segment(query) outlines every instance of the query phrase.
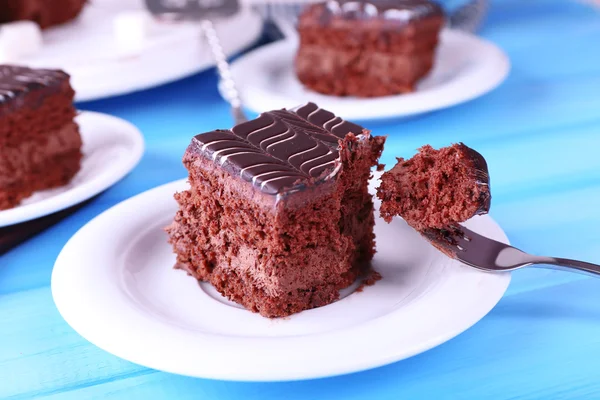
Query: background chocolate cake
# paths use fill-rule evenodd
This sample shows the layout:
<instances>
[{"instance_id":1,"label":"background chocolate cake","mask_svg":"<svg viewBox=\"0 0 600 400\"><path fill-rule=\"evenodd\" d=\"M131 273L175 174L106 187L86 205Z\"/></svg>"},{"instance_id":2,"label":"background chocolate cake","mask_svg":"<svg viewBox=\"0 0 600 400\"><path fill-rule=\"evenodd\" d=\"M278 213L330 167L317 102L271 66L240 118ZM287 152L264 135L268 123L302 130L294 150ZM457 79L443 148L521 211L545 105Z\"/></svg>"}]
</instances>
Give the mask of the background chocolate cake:
<instances>
[{"instance_id":1,"label":"background chocolate cake","mask_svg":"<svg viewBox=\"0 0 600 400\"><path fill-rule=\"evenodd\" d=\"M196 136L187 150L183 160L189 172L190 190L175 195L180 207L172 225L167 229L176 254L178 265L197 279L210 282L225 296L266 317L280 317L333 302L339 297L339 291L370 270L370 261L374 252L374 220L372 199L367 189L372 166L376 165L383 147L384 137L371 137L369 132L310 103L294 111L282 110L263 113L257 119L239 125L230 130L213 131Z\"/></svg>"},{"instance_id":2,"label":"background chocolate cake","mask_svg":"<svg viewBox=\"0 0 600 400\"><path fill-rule=\"evenodd\" d=\"M36 70L24 67L0 65L0 210L13 207L35 191L60 186L69 182L79 169L81 157L81 139L77 125L73 120L76 114L73 104L74 92L69 83L69 77L66 73L56 70Z\"/></svg>"},{"instance_id":3,"label":"background chocolate cake","mask_svg":"<svg viewBox=\"0 0 600 400\"><path fill-rule=\"evenodd\" d=\"M344 96L348 95L365 97L382 96L413 91L417 81L426 75L433 66L439 32L445 22L442 8L435 3L425 0L340 1L333 0L309 6L299 19L298 27L300 42L295 64L299 80L307 87L320 93Z\"/></svg>"},{"instance_id":4,"label":"background chocolate cake","mask_svg":"<svg viewBox=\"0 0 600 400\"><path fill-rule=\"evenodd\" d=\"M429 239L451 238L449 234L460 228L459 224L476 215L486 214L489 210L491 202L490 182L487 164L482 155L461 143L437 150L428 145L421 148L415 156L408 160L399 158L397 164L389 171L383 174L377 194L382 201L380 209L381 216L389 223L394 216L400 216L411 226Z\"/></svg>"},{"instance_id":5,"label":"background chocolate cake","mask_svg":"<svg viewBox=\"0 0 600 400\"><path fill-rule=\"evenodd\" d=\"M88 0L2 0L0 3L0 23L10 22L20 20L30 20L39 24L42 29L67 22L75 18L79 15L87 1Z\"/></svg>"}]
</instances>

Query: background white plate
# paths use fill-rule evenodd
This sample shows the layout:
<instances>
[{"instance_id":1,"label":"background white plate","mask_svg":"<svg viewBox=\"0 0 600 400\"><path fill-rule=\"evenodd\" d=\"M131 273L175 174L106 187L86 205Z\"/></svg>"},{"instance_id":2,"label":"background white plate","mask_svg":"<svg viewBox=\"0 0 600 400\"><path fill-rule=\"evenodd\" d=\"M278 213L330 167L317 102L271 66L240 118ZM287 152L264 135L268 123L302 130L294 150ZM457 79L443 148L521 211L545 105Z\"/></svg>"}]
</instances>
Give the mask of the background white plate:
<instances>
[{"instance_id":1,"label":"background white plate","mask_svg":"<svg viewBox=\"0 0 600 400\"><path fill-rule=\"evenodd\" d=\"M76 101L83 101L123 94L156 86L188 76L213 66L214 62L208 47L202 37L199 25L191 23L160 24L149 37L142 53L134 57L122 57L118 53L113 32L113 19L120 12L127 10L139 10L143 8L143 0L93 0L87 5L79 18L72 22L46 30L43 34L44 46L41 52L30 58L23 59L21 63L34 67L57 68L63 69L72 75L72 84L76 92ZM216 21L215 26L223 47L227 55L235 54L255 41L261 32L262 24L260 17L246 8L238 14L228 19Z\"/></svg>"},{"instance_id":2,"label":"background white plate","mask_svg":"<svg viewBox=\"0 0 600 400\"><path fill-rule=\"evenodd\" d=\"M296 76L293 63L298 43L292 40L276 42L259 48L238 59L232 66L232 71L245 106L256 112L297 106L311 101L341 117L356 120L407 116L437 110L471 100L490 91L499 85L508 75L510 64L506 55L495 45L473 35L457 31L444 30L441 35L441 40L437 53L435 66L429 75L418 84L416 92L407 94L374 98L339 97L320 94L304 88Z\"/></svg>"},{"instance_id":3,"label":"background white plate","mask_svg":"<svg viewBox=\"0 0 600 400\"><path fill-rule=\"evenodd\" d=\"M135 167L141 158L144 150L144 143L142 135L135 126L119 118L95 112L81 112L76 118L83 141L83 156L81 169L68 185L59 188L37 192L23 201L21 205L11 209L0 211L0 227L27 221L59 211L84 201L103 191L121 179Z\"/></svg>"},{"instance_id":4,"label":"background white plate","mask_svg":"<svg viewBox=\"0 0 600 400\"><path fill-rule=\"evenodd\" d=\"M316 378L368 369L406 358L441 344L473 325L495 305L507 288L511 276L484 273L453 261L435 250L400 219L388 225L378 218L376 228L378 250L373 266L384 278L362 292L348 295L338 302L281 319L267 319L243 309L220 296L210 285L198 283L184 272L172 269L175 259L163 228L169 224L177 209L173 193L187 188L184 180L158 187L119 204L88 223L66 245L56 261L51 284L55 303L62 316L82 336L102 349L130 361L152 368L185 375L229 380L270 381ZM490 217L479 217L469 222L470 228L500 240L508 239Z\"/></svg>"}]
</instances>

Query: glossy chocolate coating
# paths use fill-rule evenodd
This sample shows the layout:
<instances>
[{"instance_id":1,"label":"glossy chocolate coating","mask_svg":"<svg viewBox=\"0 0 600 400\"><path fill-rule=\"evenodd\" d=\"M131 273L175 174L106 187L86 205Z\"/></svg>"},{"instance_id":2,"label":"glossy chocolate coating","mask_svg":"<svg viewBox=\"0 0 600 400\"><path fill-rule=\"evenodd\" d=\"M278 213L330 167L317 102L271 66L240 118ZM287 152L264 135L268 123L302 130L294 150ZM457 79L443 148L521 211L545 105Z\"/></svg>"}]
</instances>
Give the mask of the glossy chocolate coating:
<instances>
[{"instance_id":1,"label":"glossy chocolate coating","mask_svg":"<svg viewBox=\"0 0 600 400\"><path fill-rule=\"evenodd\" d=\"M265 193L276 195L312 181L331 178L339 168L339 142L349 133L359 136L363 134L364 129L358 125L345 121L328 111L318 108L313 102L294 110L279 110L262 113L257 119L243 123L229 130L220 130L204 133L194 137L188 151L211 159L231 174L240 177Z\"/></svg>"},{"instance_id":2,"label":"glossy chocolate coating","mask_svg":"<svg viewBox=\"0 0 600 400\"><path fill-rule=\"evenodd\" d=\"M444 13L442 7L438 4L434 2L426 0L385 0L363 1L346 1L331 0L318 6L322 11L322 22L326 23L330 18L340 17L344 19L378 19L408 23L418 20L434 16L443 17Z\"/></svg>"},{"instance_id":3,"label":"glossy chocolate coating","mask_svg":"<svg viewBox=\"0 0 600 400\"><path fill-rule=\"evenodd\" d=\"M64 82L68 82L69 75L64 72L59 70L35 69L19 66L9 65L0 65L0 108L0 114L7 110L5 106L11 105L8 109L20 107L26 104L35 107L39 106L40 100L45 95L60 92ZM29 101L24 100L26 95L40 90L40 96Z\"/></svg>"}]
</instances>

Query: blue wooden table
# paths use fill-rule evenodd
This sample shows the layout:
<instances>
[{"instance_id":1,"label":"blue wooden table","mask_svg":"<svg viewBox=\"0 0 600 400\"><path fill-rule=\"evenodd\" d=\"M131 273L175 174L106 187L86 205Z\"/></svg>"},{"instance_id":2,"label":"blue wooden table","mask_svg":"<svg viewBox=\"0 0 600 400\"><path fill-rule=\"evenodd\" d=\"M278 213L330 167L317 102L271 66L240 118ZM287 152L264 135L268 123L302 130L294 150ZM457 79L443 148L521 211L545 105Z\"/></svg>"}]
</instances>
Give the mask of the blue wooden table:
<instances>
[{"instance_id":1,"label":"blue wooden table","mask_svg":"<svg viewBox=\"0 0 600 400\"><path fill-rule=\"evenodd\" d=\"M148 149L140 165L126 178L66 220L0 257L0 399L44 398L49 399L334 399L591 399L600 398L600 281L579 275L532 269L515 273L510 288L496 308L476 326L451 341L419 356L371 371L327 379L286 383L236 383L187 378L155 371L123 361L89 344L64 322L53 305L49 285L53 263L65 242L83 225L104 210L137 193L185 176L180 158L193 133L231 125L227 107L217 93L215 71L209 71L186 80L144 92L103 101L81 104L80 108L113 114L133 122L144 132ZM390 165L396 156L409 156L423 143L439 147L460 140L482 152L489 162L494 196L492 216L501 224L514 244L534 253L578 258L600 263L600 12L593 7L566 0L497 0L482 35L505 48L514 65L509 80L496 91L470 103L414 119L366 123L376 134L389 134L383 161Z\"/></svg>"}]
</instances>

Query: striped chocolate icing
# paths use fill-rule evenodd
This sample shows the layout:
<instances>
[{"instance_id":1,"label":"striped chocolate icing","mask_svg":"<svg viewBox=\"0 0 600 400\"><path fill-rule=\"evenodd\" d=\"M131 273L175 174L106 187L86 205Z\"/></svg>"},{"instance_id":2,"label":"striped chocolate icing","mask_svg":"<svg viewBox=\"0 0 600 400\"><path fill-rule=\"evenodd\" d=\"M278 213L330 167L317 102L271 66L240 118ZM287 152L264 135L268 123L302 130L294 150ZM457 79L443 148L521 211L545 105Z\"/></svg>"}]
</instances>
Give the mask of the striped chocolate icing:
<instances>
[{"instance_id":1,"label":"striped chocolate icing","mask_svg":"<svg viewBox=\"0 0 600 400\"><path fill-rule=\"evenodd\" d=\"M360 136L366 135L362 127L342 119L312 103L307 104L294 110L277 110L263 113L257 119L240 124L229 130L219 130L200 134L194 137L189 150L212 160L233 175L237 175L265 193L274 195L293 189L315 179L328 179L335 175L340 168L338 147L340 140L350 133Z\"/></svg>"}]
</instances>

